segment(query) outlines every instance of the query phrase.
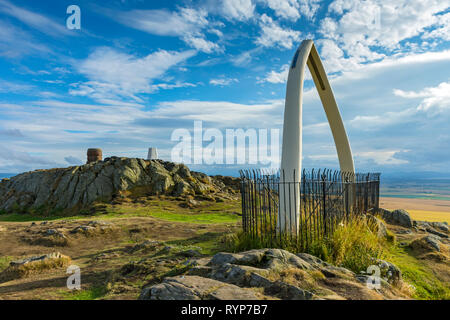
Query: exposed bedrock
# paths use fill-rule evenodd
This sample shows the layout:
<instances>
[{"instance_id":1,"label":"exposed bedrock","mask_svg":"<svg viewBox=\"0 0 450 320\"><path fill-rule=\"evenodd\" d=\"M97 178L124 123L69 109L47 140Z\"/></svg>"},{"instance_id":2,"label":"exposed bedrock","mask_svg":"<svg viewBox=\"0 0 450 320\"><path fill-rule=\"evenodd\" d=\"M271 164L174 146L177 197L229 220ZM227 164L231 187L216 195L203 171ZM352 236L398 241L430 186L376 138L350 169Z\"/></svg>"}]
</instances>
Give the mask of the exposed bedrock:
<instances>
[{"instance_id":1,"label":"exposed bedrock","mask_svg":"<svg viewBox=\"0 0 450 320\"><path fill-rule=\"evenodd\" d=\"M85 207L97 201L111 201L116 197L134 193L145 195L202 196L206 200L211 199L233 197L238 191L238 178L216 176L212 177L202 173L191 171L185 165L159 160L147 160L135 158L125 158L111 157L104 160L90 163L80 166L35 171L23 173L9 179L5 179L0 182L0 210L10 211L44 207L55 209L68 209Z\"/></svg>"}]
</instances>

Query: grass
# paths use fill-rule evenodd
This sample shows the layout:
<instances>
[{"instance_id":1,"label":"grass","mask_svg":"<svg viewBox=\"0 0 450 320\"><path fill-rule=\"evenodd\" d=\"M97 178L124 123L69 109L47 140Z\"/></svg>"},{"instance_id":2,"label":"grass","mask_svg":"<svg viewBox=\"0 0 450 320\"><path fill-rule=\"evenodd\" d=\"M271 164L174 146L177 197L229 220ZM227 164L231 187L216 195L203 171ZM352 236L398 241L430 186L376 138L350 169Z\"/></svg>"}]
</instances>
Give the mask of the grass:
<instances>
[{"instance_id":1,"label":"grass","mask_svg":"<svg viewBox=\"0 0 450 320\"><path fill-rule=\"evenodd\" d=\"M22 278L28 276L32 274L37 274L46 272L50 270L59 269L68 266L72 260L66 256L61 256L63 257L39 261L35 261L27 263L23 265L17 266L9 266L2 271L1 275L2 281L8 281L14 279Z\"/></svg>"},{"instance_id":2,"label":"grass","mask_svg":"<svg viewBox=\"0 0 450 320\"><path fill-rule=\"evenodd\" d=\"M107 293L107 289L103 286L97 286L86 289L75 291L69 291L71 292L63 291L61 292L64 297L65 300L95 300L100 298L106 295Z\"/></svg>"},{"instance_id":3,"label":"grass","mask_svg":"<svg viewBox=\"0 0 450 320\"><path fill-rule=\"evenodd\" d=\"M200 248L200 253L207 255L212 255L221 251L226 250L226 244L222 241L223 237L223 232L207 232L201 234L196 237L191 238L182 240L176 240L165 242L170 245L172 244L179 246L184 246L188 248L194 246Z\"/></svg>"},{"instance_id":4,"label":"grass","mask_svg":"<svg viewBox=\"0 0 450 320\"><path fill-rule=\"evenodd\" d=\"M9 264L13 259L12 257L8 256L2 256L4 257L0 257L0 272L1 272L9 266Z\"/></svg>"},{"instance_id":5,"label":"grass","mask_svg":"<svg viewBox=\"0 0 450 320\"><path fill-rule=\"evenodd\" d=\"M240 201L218 202L203 201L197 208L182 208L177 201L169 200L158 200L149 201L144 204L126 204L114 206L107 204L103 205L104 209L101 212L88 215L74 215L70 216L60 215L43 215L40 213L31 213L27 214L19 213L0 214L0 221L7 222L20 222L43 221L66 220L73 220L90 218L94 217L104 219L135 217L152 217L168 221L205 224L230 223L235 223L241 219L235 212L240 212Z\"/></svg>"},{"instance_id":6,"label":"grass","mask_svg":"<svg viewBox=\"0 0 450 320\"><path fill-rule=\"evenodd\" d=\"M368 267L374 263L374 259L382 259L385 255L386 240L378 237L374 228L363 217L345 222L337 227L333 234L321 244L317 244L312 246L310 253L318 256L324 260L333 264L347 268L357 273L361 271L366 271Z\"/></svg>"},{"instance_id":7,"label":"grass","mask_svg":"<svg viewBox=\"0 0 450 320\"><path fill-rule=\"evenodd\" d=\"M415 258L412 252L408 249L393 245L390 246L387 259L398 267L399 267L402 272L404 281L414 286L415 290L414 298L419 299L450 300L450 287L443 284L443 282L436 278L432 270L431 270L422 262Z\"/></svg>"},{"instance_id":8,"label":"grass","mask_svg":"<svg viewBox=\"0 0 450 320\"><path fill-rule=\"evenodd\" d=\"M224 236L224 240L227 249L236 252L250 249L271 247L284 249L295 253L300 252L308 252L330 263L347 268L357 273L367 270L367 267L373 264L373 259L384 258L385 244L386 240L379 238L373 226L368 223L365 219L354 219L341 224L337 226L334 232L330 237L316 241L306 246L300 246L295 240L285 239L273 239L262 236L258 238L252 237L244 232L232 233Z\"/></svg>"}]
</instances>

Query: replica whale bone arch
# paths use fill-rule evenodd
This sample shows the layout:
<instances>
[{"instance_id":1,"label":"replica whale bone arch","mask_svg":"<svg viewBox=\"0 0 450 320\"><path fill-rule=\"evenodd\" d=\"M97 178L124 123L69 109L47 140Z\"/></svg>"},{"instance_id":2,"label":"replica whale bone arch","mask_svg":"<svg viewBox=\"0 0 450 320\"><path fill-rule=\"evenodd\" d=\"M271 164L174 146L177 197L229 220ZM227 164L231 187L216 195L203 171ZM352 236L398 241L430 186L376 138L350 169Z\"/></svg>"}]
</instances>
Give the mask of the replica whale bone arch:
<instances>
[{"instance_id":1,"label":"replica whale bone arch","mask_svg":"<svg viewBox=\"0 0 450 320\"><path fill-rule=\"evenodd\" d=\"M297 50L291 64L288 75L285 104L281 164L281 181L279 197L278 227L280 231L298 232L300 201L300 190L302 159L302 118L303 88L306 66L308 66L327 117L336 147L341 171L355 173L352 153L349 142L339 110L321 60L312 40L303 40ZM295 183L293 188L286 192L283 183Z\"/></svg>"}]
</instances>

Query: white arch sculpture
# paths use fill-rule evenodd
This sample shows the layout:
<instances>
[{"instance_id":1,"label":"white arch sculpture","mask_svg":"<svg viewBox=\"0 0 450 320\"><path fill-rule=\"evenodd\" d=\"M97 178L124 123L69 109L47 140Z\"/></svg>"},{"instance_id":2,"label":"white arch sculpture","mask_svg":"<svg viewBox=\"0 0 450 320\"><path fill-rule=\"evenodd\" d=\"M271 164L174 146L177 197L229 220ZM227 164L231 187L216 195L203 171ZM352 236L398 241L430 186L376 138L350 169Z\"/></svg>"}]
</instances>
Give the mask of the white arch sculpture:
<instances>
[{"instance_id":1,"label":"white arch sculpture","mask_svg":"<svg viewBox=\"0 0 450 320\"><path fill-rule=\"evenodd\" d=\"M302 158L302 110L303 88L306 64L309 69L318 92L330 126L336 147L341 171L354 173L354 165L352 153L348 139L338 107L320 58L312 40L303 40L297 50L291 64L288 76L285 104L281 164L281 182L296 182L297 188L291 188L289 192L280 183L278 221L278 228L282 231L298 232L300 201L300 189ZM291 193L288 197L286 193Z\"/></svg>"}]
</instances>

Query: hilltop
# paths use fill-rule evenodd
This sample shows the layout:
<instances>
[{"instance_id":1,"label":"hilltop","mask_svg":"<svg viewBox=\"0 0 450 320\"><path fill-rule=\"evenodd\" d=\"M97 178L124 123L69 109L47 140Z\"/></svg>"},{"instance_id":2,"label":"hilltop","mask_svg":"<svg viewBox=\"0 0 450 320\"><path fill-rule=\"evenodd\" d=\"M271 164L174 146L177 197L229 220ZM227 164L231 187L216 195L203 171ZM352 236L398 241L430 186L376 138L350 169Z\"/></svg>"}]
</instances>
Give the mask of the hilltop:
<instances>
[{"instance_id":1,"label":"hilltop","mask_svg":"<svg viewBox=\"0 0 450 320\"><path fill-rule=\"evenodd\" d=\"M0 183L0 210L7 212L60 211L69 211L76 212L97 202L120 202L127 198L134 198L149 195L163 195L186 198L187 200L197 198L201 200L222 201L229 199L236 199L236 195L239 191L239 179L230 177L216 176L211 177L203 173L191 171L186 165L159 160L147 160L135 158L127 158L111 157L101 161L94 162L79 166L34 171L23 173L9 179L3 179Z\"/></svg>"}]
</instances>

